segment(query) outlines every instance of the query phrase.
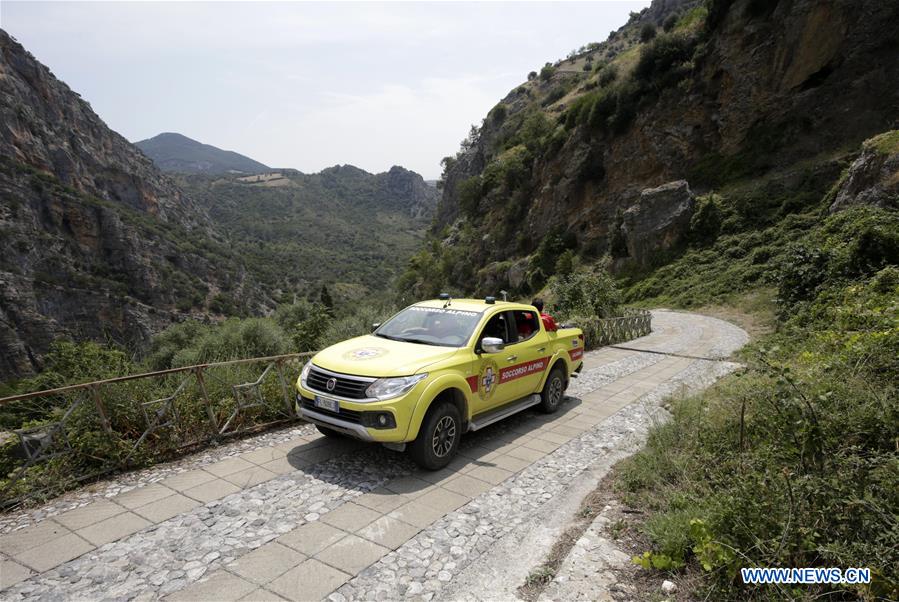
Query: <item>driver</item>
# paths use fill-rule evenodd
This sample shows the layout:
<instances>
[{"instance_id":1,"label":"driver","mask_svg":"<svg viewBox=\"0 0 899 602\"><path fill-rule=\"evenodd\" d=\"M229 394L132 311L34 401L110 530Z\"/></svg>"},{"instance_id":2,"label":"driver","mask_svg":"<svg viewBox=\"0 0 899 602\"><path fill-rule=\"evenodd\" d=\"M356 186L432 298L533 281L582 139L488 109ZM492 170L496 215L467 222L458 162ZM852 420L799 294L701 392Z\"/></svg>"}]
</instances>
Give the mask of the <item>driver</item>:
<instances>
[{"instance_id":1,"label":"driver","mask_svg":"<svg viewBox=\"0 0 899 602\"><path fill-rule=\"evenodd\" d=\"M544 302L541 297L533 299L531 304L540 312L540 316L546 331L553 332L559 330L553 317L543 311L544 307Z\"/></svg>"}]
</instances>

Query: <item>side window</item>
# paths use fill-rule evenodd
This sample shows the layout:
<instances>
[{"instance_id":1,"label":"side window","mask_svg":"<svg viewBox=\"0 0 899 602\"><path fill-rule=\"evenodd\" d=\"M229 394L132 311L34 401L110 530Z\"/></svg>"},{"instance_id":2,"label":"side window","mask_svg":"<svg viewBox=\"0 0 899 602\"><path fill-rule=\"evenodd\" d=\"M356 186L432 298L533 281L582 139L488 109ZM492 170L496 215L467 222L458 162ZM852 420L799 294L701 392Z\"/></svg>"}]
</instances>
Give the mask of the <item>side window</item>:
<instances>
[{"instance_id":1,"label":"side window","mask_svg":"<svg viewBox=\"0 0 899 602\"><path fill-rule=\"evenodd\" d=\"M535 312L523 311L517 310L512 312L514 320L516 340L512 342L520 342L529 339L537 334L540 331L539 318Z\"/></svg>"},{"instance_id":2,"label":"side window","mask_svg":"<svg viewBox=\"0 0 899 602\"><path fill-rule=\"evenodd\" d=\"M510 343L509 337L508 318L507 312L502 312L489 319L482 331L478 340L479 342L486 337L493 337L502 339L506 345Z\"/></svg>"}]
</instances>

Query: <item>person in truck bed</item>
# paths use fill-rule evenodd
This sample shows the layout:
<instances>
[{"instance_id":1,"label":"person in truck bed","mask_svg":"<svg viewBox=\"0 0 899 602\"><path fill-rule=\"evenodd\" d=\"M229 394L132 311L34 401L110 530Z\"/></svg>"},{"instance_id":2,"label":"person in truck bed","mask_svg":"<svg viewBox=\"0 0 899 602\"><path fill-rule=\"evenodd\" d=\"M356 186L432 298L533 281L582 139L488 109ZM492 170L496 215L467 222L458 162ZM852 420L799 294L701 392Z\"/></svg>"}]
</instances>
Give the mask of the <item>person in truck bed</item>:
<instances>
[{"instance_id":1,"label":"person in truck bed","mask_svg":"<svg viewBox=\"0 0 899 602\"><path fill-rule=\"evenodd\" d=\"M553 317L543 311L544 307L544 301L540 298L535 298L531 304L540 312L540 316L546 331L553 332L559 330Z\"/></svg>"}]
</instances>

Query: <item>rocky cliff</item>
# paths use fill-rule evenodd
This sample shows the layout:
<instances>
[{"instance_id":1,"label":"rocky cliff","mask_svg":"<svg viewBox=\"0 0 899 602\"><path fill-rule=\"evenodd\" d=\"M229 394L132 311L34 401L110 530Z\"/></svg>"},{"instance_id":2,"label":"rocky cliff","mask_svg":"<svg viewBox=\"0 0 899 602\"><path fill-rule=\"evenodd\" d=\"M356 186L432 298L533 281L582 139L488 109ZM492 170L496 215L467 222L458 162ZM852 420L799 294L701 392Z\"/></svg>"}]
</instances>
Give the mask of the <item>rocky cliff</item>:
<instances>
[{"instance_id":1,"label":"rocky cliff","mask_svg":"<svg viewBox=\"0 0 899 602\"><path fill-rule=\"evenodd\" d=\"M542 248L569 249L586 258L611 253L616 269L642 268L665 261L686 236L693 210L679 195L668 195L674 205L646 212L646 190L681 181L698 196L759 178L759 190L776 178L778 187L796 191L808 183L796 182L799 166L814 165L815 188L839 175L847 152L871 136L893 128L899 118L899 64L898 3L869 0L714 0L703 4L674 0L658 0L601 43L588 45L565 60L544 66L497 104L454 157L447 157L434 236L444 251L426 251L438 265L457 248L464 248L475 263L473 270L447 269L442 272L448 285L469 290L518 283L521 291L538 288L548 275L535 260ZM426 291L428 282L412 268L403 281ZM765 220L764 199L756 199L758 220ZM430 264L419 256L417 266Z\"/></svg>"},{"instance_id":2,"label":"rocky cliff","mask_svg":"<svg viewBox=\"0 0 899 602\"><path fill-rule=\"evenodd\" d=\"M256 311L268 303L248 279L240 259L213 228L205 212L180 192L179 188L124 138L109 129L87 104L5 32L0 30L0 275L0 380L28 374L40 367L40 357L55 337L87 338L139 345L180 315L207 311L210 300L223 289L230 292L244 311Z\"/></svg>"}]
</instances>

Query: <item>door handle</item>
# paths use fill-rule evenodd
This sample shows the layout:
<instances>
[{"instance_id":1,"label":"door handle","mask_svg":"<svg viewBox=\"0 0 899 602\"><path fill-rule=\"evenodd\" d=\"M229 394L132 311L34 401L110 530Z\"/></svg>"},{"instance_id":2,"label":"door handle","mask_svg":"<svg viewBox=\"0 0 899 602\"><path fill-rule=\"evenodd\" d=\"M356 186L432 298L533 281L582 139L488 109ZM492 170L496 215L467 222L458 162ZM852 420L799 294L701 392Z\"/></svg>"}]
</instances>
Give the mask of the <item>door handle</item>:
<instances>
[{"instance_id":1,"label":"door handle","mask_svg":"<svg viewBox=\"0 0 899 602\"><path fill-rule=\"evenodd\" d=\"M517 355L514 355L507 357L506 360L511 362L517 360Z\"/></svg>"},{"instance_id":2,"label":"door handle","mask_svg":"<svg viewBox=\"0 0 899 602\"><path fill-rule=\"evenodd\" d=\"M538 351L539 352L544 352L546 349L545 345L544 347L539 348Z\"/></svg>"}]
</instances>

